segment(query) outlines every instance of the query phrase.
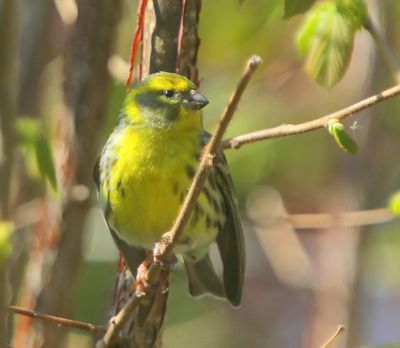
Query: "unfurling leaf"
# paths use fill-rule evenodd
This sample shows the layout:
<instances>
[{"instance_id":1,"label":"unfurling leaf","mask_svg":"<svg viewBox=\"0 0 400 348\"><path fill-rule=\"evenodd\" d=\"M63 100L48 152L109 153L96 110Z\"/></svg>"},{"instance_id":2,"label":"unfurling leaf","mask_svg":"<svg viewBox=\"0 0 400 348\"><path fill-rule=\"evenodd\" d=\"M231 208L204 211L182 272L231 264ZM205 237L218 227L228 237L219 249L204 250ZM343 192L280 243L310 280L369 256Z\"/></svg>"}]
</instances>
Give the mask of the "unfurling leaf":
<instances>
[{"instance_id":1,"label":"unfurling leaf","mask_svg":"<svg viewBox=\"0 0 400 348\"><path fill-rule=\"evenodd\" d=\"M389 200L388 207L392 214L397 215L395 216L400 216L400 191L395 193L389 198Z\"/></svg>"},{"instance_id":2,"label":"unfurling leaf","mask_svg":"<svg viewBox=\"0 0 400 348\"><path fill-rule=\"evenodd\" d=\"M35 152L39 171L42 176L43 177L47 178L50 183L53 190L57 191L57 183L52 151L51 147L48 141L45 137L39 137L35 145Z\"/></svg>"},{"instance_id":3,"label":"unfurling leaf","mask_svg":"<svg viewBox=\"0 0 400 348\"><path fill-rule=\"evenodd\" d=\"M342 78L349 64L352 52L354 36L356 31L360 28L366 17L367 11L363 0L339 0L335 2L325 2L316 7L310 12L297 37L297 47L301 56L306 56L306 62L305 66L306 70L313 80L326 88L330 88Z\"/></svg>"},{"instance_id":4,"label":"unfurling leaf","mask_svg":"<svg viewBox=\"0 0 400 348\"><path fill-rule=\"evenodd\" d=\"M11 254L12 251L11 236L14 229L14 224L10 221L0 221L0 270L4 268L6 262Z\"/></svg>"},{"instance_id":5,"label":"unfurling leaf","mask_svg":"<svg viewBox=\"0 0 400 348\"><path fill-rule=\"evenodd\" d=\"M354 153L358 152L358 146L346 131L344 126L339 120L335 119L331 119L328 123L328 127L327 128L329 132L334 138L339 147L345 151L351 153L355 154Z\"/></svg>"},{"instance_id":6,"label":"unfurling leaf","mask_svg":"<svg viewBox=\"0 0 400 348\"><path fill-rule=\"evenodd\" d=\"M302 13L306 11L313 5L316 0L285 0L284 5L284 19L286 19L298 14Z\"/></svg>"}]
</instances>

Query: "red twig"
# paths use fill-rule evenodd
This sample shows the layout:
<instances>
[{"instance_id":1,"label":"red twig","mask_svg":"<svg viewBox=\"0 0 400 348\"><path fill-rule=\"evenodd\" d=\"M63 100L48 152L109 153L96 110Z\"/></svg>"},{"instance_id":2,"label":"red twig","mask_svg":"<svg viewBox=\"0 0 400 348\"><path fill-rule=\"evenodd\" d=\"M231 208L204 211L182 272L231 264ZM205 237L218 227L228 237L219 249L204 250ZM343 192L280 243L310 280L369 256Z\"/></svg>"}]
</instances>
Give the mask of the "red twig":
<instances>
[{"instance_id":1,"label":"red twig","mask_svg":"<svg viewBox=\"0 0 400 348\"><path fill-rule=\"evenodd\" d=\"M179 30L177 40L177 47L176 66L176 72L179 72L180 65L181 51L183 37L184 29L184 20L186 13L187 4L186 0L182 0L182 11L180 21Z\"/></svg>"},{"instance_id":2,"label":"red twig","mask_svg":"<svg viewBox=\"0 0 400 348\"><path fill-rule=\"evenodd\" d=\"M130 86L134 78L134 67L136 59L139 46L142 40L143 34L145 14L146 7L149 0L140 0L139 6L138 6L136 30L133 41L130 61L130 65L128 78L126 82L126 86ZM138 74L138 80L141 81L142 73L141 69L139 69Z\"/></svg>"}]
</instances>

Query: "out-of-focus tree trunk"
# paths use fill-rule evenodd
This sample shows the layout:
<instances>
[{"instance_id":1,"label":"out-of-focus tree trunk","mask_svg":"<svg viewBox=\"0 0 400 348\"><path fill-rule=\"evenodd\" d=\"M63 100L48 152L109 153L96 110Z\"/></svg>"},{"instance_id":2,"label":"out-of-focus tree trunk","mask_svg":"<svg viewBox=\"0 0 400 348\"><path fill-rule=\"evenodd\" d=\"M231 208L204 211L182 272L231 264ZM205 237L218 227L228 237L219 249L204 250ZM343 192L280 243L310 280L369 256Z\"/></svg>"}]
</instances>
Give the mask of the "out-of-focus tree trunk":
<instances>
[{"instance_id":1,"label":"out-of-focus tree trunk","mask_svg":"<svg viewBox=\"0 0 400 348\"><path fill-rule=\"evenodd\" d=\"M0 84L0 191L0 223L11 219L10 204L10 197L15 144L14 129L14 122L16 114L17 75L18 49L17 42L18 38L19 8L19 1L14 1L0 0L0 7ZM0 259L0 346L6 346L8 337L6 325L6 316L4 308L8 301L6 292L7 288L7 274L6 269L7 259L6 255L2 255L2 259ZM5 246L9 243L8 236L2 236L2 242L3 254Z\"/></svg>"},{"instance_id":2,"label":"out-of-focus tree trunk","mask_svg":"<svg viewBox=\"0 0 400 348\"><path fill-rule=\"evenodd\" d=\"M92 186L92 170L97 157L98 143L101 127L105 122L111 79L107 70L107 62L111 53L121 8L121 0L77 1L78 9L78 18L72 30L72 35L66 49L65 62L64 108L57 131L57 139L63 149L62 158L58 158L58 164L60 168L62 185L65 190L65 196L60 229L60 238L53 253L55 258L54 264L48 269L49 274L37 302L36 309L43 312L64 317L70 317L73 309L77 279L82 261L83 229L85 220L90 207L90 194ZM62 347L66 329L57 328L52 325L43 325L43 331L32 345L41 345L45 347Z\"/></svg>"},{"instance_id":3,"label":"out-of-focus tree trunk","mask_svg":"<svg viewBox=\"0 0 400 348\"><path fill-rule=\"evenodd\" d=\"M398 189L398 175L393 175L393 157L381 155L390 149L397 149L400 145L400 138L393 132L395 136L382 128L387 127L381 118L376 117L386 105L384 104L376 108L366 110L365 122L362 127L368 127L366 131L366 145L364 150L366 166L368 170L368 181L363 181L363 189L365 206L369 207L386 200L388 187ZM347 347L355 347L365 343L365 325L376 320L375 313L370 309L377 304L371 304L372 295L379 287L373 288L369 291L365 290L366 284L365 279L368 272L366 268L366 258L376 240L377 229L382 227L367 226L361 235L359 243L359 251L357 268L354 272L357 276L353 291L353 298L351 312L351 323ZM394 4L381 2L377 0L370 0L368 4L370 15L374 23L395 48L398 37L398 28L394 25L397 12ZM367 94L374 93L391 81L399 78L388 70L383 58L376 47L376 57L370 67L371 72L367 87ZM390 107L390 114L399 114L398 103ZM379 327L373 328L380 332ZM354 179L360 181L360 176ZM390 72L393 76L388 76ZM378 259L378 263L383 261Z\"/></svg>"},{"instance_id":4,"label":"out-of-focus tree trunk","mask_svg":"<svg viewBox=\"0 0 400 348\"><path fill-rule=\"evenodd\" d=\"M201 0L188 0L184 1L170 0L155 0L148 3L146 10L141 61L142 72L143 76L160 71L177 72L188 77L195 82L198 82L197 55L199 44L198 28ZM134 348L153 348L162 346L162 336L165 319L169 290L164 293L154 295L139 305L128 324L120 334L119 347ZM126 276L126 269L119 274L116 295L116 310L122 307L129 297L129 291L132 278ZM169 287L170 283L164 286Z\"/></svg>"}]
</instances>

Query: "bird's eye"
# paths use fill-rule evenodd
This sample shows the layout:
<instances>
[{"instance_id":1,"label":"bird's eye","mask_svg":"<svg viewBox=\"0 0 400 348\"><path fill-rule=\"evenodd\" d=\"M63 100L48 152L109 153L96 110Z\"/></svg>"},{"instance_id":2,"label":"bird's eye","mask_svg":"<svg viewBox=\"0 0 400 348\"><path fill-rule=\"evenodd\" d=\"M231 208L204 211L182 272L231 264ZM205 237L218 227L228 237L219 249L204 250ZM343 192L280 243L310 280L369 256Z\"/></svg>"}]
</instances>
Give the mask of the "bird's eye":
<instances>
[{"instance_id":1,"label":"bird's eye","mask_svg":"<svg viewBox=\"0 0 400 348\"><path fill-rule=\"evenodd\" d=\"M174 96L175 92L174 90L165 90L162 92L164 93L162 94L168 98L172 98Z\"/></svg>"}]
</instances>

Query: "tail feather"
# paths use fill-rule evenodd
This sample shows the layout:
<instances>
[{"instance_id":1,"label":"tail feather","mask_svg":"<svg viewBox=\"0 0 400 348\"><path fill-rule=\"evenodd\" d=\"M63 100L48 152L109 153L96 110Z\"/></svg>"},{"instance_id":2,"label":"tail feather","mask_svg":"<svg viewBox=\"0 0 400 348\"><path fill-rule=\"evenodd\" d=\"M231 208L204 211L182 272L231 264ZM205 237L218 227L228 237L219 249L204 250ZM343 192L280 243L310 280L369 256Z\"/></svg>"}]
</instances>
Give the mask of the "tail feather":
<instances>
[{"instance_id":1,"label":"tail feather","mask_svg":"<svg viewBox=\"0 0 400 348\"><path fill-rule=\"evenodd\" d=\"M206 293L209 293L215 296L225 298L226 296L221 278L216 272L210 258L208 254L205 257L195 262L187 258L184 258L184 264L187 272L189 283L189 291L192 296L199 296Z\"/></svg>"}]
</instances>

